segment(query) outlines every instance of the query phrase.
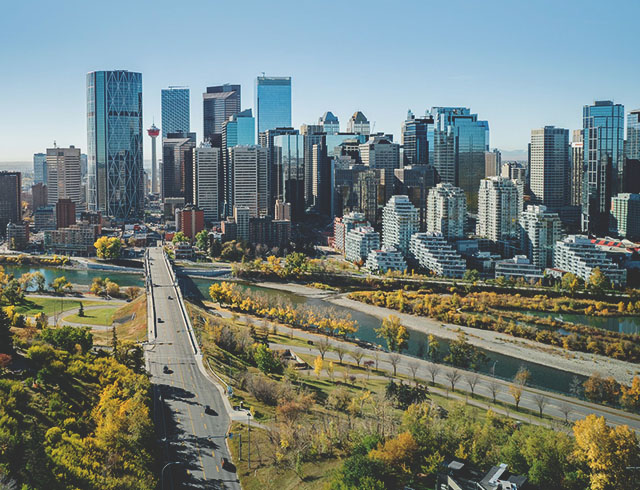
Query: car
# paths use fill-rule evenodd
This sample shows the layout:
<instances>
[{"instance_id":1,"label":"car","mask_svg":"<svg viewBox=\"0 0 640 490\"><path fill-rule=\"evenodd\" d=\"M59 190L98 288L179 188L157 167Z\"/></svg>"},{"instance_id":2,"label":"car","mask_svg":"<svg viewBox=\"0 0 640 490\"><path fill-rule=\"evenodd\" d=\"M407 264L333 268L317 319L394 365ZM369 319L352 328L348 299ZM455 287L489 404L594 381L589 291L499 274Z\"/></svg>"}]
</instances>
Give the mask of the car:
<instances>
[{"instance_id":1,"label":"car","mask_svg":"<svg viewBox=\"0 0 640 490\"><path fill-rule=\"evenodd\" d=\"M158 323L163 323L164 321L163 322L162 318L158 317L157 320Z\"/></svg>"},{"instance_id":2,"label":"car","mask_svg":"<svg viewBox=\"0 0 640 490\"><path fill-rule=\"evenodd\" d=\"M168 297L168 300L173 300L173 298L170 294Z\"/></svg>"},{"instance_id":3,"label":"car","mask_svg":"<svg viewBox=\"0 0 640 490\"><path fill-rule=\"evenodd\" d=\"M222 457L220 461L221 467L221 468L225 469L228 466L229 462L227 459L227 458Z\"/></svg>"},{"instance_id":4,"label":"car","mask_svg":"<svg viewBox=\"0 0 640 490\"><path fill-rule=\"evenodd\" d=\"M166 364L163 368L163 373L167 374L170 373L170 370Z\"/></svg>"},{"instance_id":5,"label":"car","mask_svg":"<svg viewBox=\"0 0 640 490\"><path fill-rule=\"evenodd\" d=\"M217 415L217 412L209 405L205 405L205 409L204 410L205 414Z\"/></svg>"}]
</instances>

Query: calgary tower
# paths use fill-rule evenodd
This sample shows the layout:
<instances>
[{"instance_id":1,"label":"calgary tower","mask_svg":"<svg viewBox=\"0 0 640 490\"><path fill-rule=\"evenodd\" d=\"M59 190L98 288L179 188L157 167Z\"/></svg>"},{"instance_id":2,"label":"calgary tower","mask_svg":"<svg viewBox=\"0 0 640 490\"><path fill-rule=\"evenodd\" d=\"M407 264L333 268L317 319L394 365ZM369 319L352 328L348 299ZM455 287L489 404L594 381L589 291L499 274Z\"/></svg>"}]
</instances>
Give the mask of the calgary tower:
<instances>
[{"instance_id":1,"label":"calgary tower","mask_svg":"<svg viewBox=\"0 0 640 490\"><path fill-rule=\"evenodd\" d=\"M153 124L148 130L148 134L152 140L152 165L151 186L151 190L153 194L158 194L159 192L156 155L156 139L161 131Z\"/></svg>"}]
</instances>

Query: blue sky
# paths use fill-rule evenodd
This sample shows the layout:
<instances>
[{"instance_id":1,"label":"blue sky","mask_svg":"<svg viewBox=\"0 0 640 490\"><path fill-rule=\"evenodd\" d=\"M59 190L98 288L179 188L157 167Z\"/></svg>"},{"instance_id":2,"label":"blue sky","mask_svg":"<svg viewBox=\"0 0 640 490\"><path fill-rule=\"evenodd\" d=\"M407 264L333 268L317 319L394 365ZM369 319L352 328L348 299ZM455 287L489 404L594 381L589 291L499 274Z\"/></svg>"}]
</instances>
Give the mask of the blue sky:
<instances>
[{"instance_id":1,"label":"blue sky","mask_svg":"<svg viewBox=\"0 0 640 490\"><path fill-rule=\"evenodd\" d=\"M491 146L507 150L525 150L532 128L551 124L572 129L580 127L582 106L596 99L611 99L624 104L627 110L640 107L640 62L637 24L640 17L640 1L577 1L407 0L403 2L355 1L292 1L142 0L76 1L25 0L5 3L0 20L0 161L24 161L56 140L59 145L86 148L85 73L94 69L125 69L143 72L144 127L160 122L160 89L169 85L188 85L191 89L192 129L202 135L201 93L208 84L242 83L243 108L252 107L255 75L293 76L293 125L314 122L326 110L334 111L343 125L354 110L362 110L379 131L393 132L399 140L400 125L410 107L417 115L434 105L465 105L490 122ZM145 137L145 159L149 159L149 140Z\"/></svg>"}]
</instances>

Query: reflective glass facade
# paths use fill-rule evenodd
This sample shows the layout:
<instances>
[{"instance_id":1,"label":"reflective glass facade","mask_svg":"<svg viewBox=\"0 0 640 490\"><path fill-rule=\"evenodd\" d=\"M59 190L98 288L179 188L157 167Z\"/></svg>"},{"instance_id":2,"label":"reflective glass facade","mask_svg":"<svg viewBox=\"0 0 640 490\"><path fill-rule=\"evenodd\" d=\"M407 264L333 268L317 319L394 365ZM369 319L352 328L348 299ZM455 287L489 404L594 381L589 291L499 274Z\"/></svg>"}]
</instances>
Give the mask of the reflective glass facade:
<instances>
[{"instance_id":1,"label":"reflective glass facade","mask_svg":"<svg viewBox=\"0 0 640 490\"><path fill-rule=\"evenodd\" d=\"M169 87L171 88L161 90L162 132L162 138L166 138L168 133L172 133L183 132L188 133L190 130L190 90L186 88Z\"/></svg>"},{"instance_id":2,"label":"reflective glass facade","mask_svg":"<svg viewBox=\"0 0 640 490\"><path fill-rule=\"evenodd\" d=\"M291 77L257 77L255 95L256 99L255 104L257 123L257 129L259 133L270 129L291 127Z\"/></svg>"},{"instance_id":3,"label":"reflective glass facade","mask_svg":"<svg viewBox=\"0 0 640 490\"><path fill-rule=\"evenodd\" d=\"M87 74L88 187L88 205L90 211L100 211L104 214L121 220L136 219L143 215L144 194L143 189L143 166L142 89L142 73L119 71L96 71Z\"/></svg>"},{"instance_id":4,"label":"reflective glass facade","mask_svg":"<svg viewBox=\"0 0 640 490\"><path fill-rule=\"evenodd\" d=\"M429 145L428 136L429 130L433 125L433 117L421 118L417 118L409 111L408 119L404 122L402 129L403 161L404 165L425 165L429 163Z\"/></svg>"},{"instance_id":5,"label":"reflective glass facade","mask_svg":"<svg viewBox=\"0 0 640 490\"><path fill-rule=\"evenodd\" d=\"M278 167L281 169L282 175L277 177L282 180L282 194L276 197L291 204L293 218L298 219L304 212L305 203L304 198L304 136L299 134L287 134L285 135L279 135L274 137L274 146L276 151L278 162Z\"/></svg>"},{"instance_id":6,"label":"reflective glass facade","mask_svg":"<svg viewBox=\"0 0 640 490\"><path fill-rule=\"evenodd\" d=\"M37 153L33 155L34 177L34 184L41 183L47 183L47 172L46 153Z\"/></svg>"},{"instance_id":7,"label":"reflective glass facade","mask_svg":"<svg viewBox=\"0 0 640 490\"><path fill-rule=\"evenodd\" d=\"M225 85L207 87L206 91L203 95L203 140L215 143L217 138L222 134L223 124L233 115L238 114L241 110L241 86L236 84L223 84Z\"/></svg>"},{"instance_id":8,"label":"reflective glass facade","mask_svg":"<svg viewBox=\"0 0 640 490\"><path fill-rule=\"evenodd\" d=\"M626 149L625 153L627 158L636 160L640 159L640 109L629 112L627 116L627 128Z\"/></svg>"}]
</instances>

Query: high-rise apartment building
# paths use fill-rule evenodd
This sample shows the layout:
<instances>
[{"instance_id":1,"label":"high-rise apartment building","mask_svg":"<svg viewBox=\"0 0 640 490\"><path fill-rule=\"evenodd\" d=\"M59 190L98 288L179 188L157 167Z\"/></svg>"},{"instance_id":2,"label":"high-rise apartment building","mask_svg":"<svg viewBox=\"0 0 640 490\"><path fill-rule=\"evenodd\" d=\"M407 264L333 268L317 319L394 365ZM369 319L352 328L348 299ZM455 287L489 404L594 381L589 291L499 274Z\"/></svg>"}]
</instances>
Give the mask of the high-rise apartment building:
<instances>
[{"instance_id":1,"label":"high-rise apartment building","mask_svg":"<svg viewBox=\"0 0 640 490\"><path fill-rule=\"evenodd\" d=\"M409 200L408 196L398 195L394 195L389 200L383 209L382 228L382 243L383 247L392 247L401 252L404 257L408 256L411 236L415 233L419 232L419 215L418 211Z\"/></svg>"},{"instance_id":2,"label":"high-rise apartment building","mask_svg":"<svg viewBox=\"0 0 640 490\"><path fill-rule=\"evenodd\" d=\"M362 227L358 227L348 232L345 238L345 260L352 262L366 261L369 254L372 250L380 249L380 235L371 226L366 226Z\"/></svg>"},{"instance_id":3,"label":"high-rise apartment building","mask_svg":"<svg viewBox=\"0 0 640 490\"><path fill-rule=\"evenodd\" d=\"M582 279L583 281L588 282L595 268L599 268L600 270L609 281L618 286L626 284L627 271L614 264L604 251L600 250L593 241L586 236L580 235L571 235L556 243L553 260L554 268L564 272L570 272Z\"/></svg>"},{"instance_id":4,"label":"high-rise apartment building","mask_svg":"<svg viewBox=\"0 0 640 490\"><path fill-rule=\"evenodd\" d=\"M466 220L466 198L463 190L448 183L440 183L435 187L430 189L427 200L427 207L426 228L428 232L440 232L447 241L453 240L464 237L464 228Z\"/></svg>"},{"instance_id":5,"label":"high-rise apartment building","mask_svg":"<svg viewBox=\"0 0 640 490\"><path fill-rule=\"evenodd\" d=\"M32 199L32 208L35 212L38 208L43 207L48 205L48 196L47 185L44 183L36 183L31 187Z\"/></svg>"},{"instance_id":6,"label":"high-rise apartment building","mask_svg":"<svg viewBox=\"0 0 640 490\"><path fill-rule=\"evenodd\" d=\"M419 209L420 217L421 229L424 227L426 220L427 198L429 190L435 186L436 182L436 172L432 165L412 165L394 170L394 194L403 195L407 195L414 206Z\"/></svg>"},{"instance_id":7,"label":"high-rise apartment building","mask_svg":"<svg viewBox=\"0 0 640 490\"><path fill-rule=\"evenodd\" d=\"M283 192L275 197L291 204L292 214L292 220L295 221L301 218L305 210L304 187L305 168L304 167L304 136L295 131L295 133L276 135L273 140L277 167L280 171L280 175L276 176L281 183L277 189Z\"/></svg>"},{"instance_id":8,"label":"high-rise apartment building","mask_svg":"<svg viewBox=\"0 0 640 490\"><path fill-rule=\"evenodd\" d=\"M369 136L371 132L369 120L366 117L361 111L356 111L351 117L348 122L347 127L347 132L350 133L359 134Z\"/></svg>"},{"instance_id":9,"label":"high-rise apartment building","mask_svg":"<svg viewBox=\"0 0 640 490\"><path fill-rule=\"evenodd\" d=\"M532 264L541 269L553 266L553 252L556 242L561 239L561 222L558 214L549 210L544 205L530 206L520 214L520 247L530 260Z\"/></svg>"},{"instance_id":10,"label":"high-rise apartment building","mask_svg":"<svg viewBox=\"0 0 640 490\"><path fill-rule=\"evenodd\" d=\"M308 207L317 204L317 199L316 199L318 187L321 177L318 172L329 162L325 161L330 157L326 153L326 137L327 133L323 123L323 119L327 118L327 128L331 129L333 114L329 113L324 114L317 125L313 125L303 124L300 129L300 133L304 139L304 190L305 206ZM316 161L316 165L314 169L314 145L319 145L315 152Z\"/></svg>"},{"instance_id":11,"label":"high-rise apartment building","mask_svg":"<svg viewBox=\"0 0 640 490\"><path fill-rule=\"evenodd\" d=\"M167 137L163 139L162 182L161 196L163 200L167 198L184 198L184 204L193 204L193 151L196 145L196 133L168 133Z\"/></svg>"},{"instance_id":12,"label":"high-rise apartment building","mask_svg":"<svg viewBox=\"0 0 640 490\"><path fill-rule=\"evenodd\" d=\"M61 199L70 199L79 208L82 202L81 189L81 150L72 146L68 148L48 148L46 154L48 205L55 205Z\"/></svg>"},{"instance_id":13,"label":"high-rise apartment building","mask_svg":"<svg viewBox=\"0 0 640 490\"><path fill-rule=\"evenodd\" d=\"M203 95L203 139L210 142L215 146L220 146L221 137L224 122L234 115L241 111L241 85L223 84L225 85L207 87L206 91Z\"/></svg>"},{"instance_id":14,"label":"high-rise apartment building","mask_svg":"<svg viewBox=\"0 0 640 490\"><path fill-rule=\"evenodd\" d=\"M530 188L533 202L557 210L566 205L568 200L567 191L569 179L570 159L569 130L552 126L546 126L540 129L533 129L531 133L530 166Z\"/></svg>"},{"instance_id":15,"label":"high-rise apartment building","mask_svg":"<svg viewBox=\"0 0 640 490\"><path fill-rule=\"evenodd\" d=\"M489 126L487 121L478 120L477 114L471 114L470 109L462 107L433 107L430 114L434 119L433 146L433 162L441 182L448 182L463 189L467 197L467 206L472 213L478 209L478 189L480 182L485 176L485 152L489 151Z\"/></svg>"},{"instance_id":16,"label":"high-rise apartment building","mask_svg":"<svg viewBox=\"0 0 640 490\"><path fill-rule=\"evenodd\" d=\"M584 153L583 130L574 130L572 135L571 152L570 189L570 205L582 207L585 202L584 194L585 190L584 183Z\"/></svg>"},{"instance_id":17,"label":"high-rise apartment building","mask_svg":"<svg viewBox=\"0 0 640 490\"><path fill-rule=\"evenodd\" d=\"M20 172L6 171L0 171L0 236L6 236L7 223L20 223L22 219L21 192L22 182Z\"/></svg>"},{"instance_id":18,"label":"high-rise apartment building","mask_svg":"<svg viewBox=\"0 0 640 490\"><path fill-rule=\"evenodd\" d=\"M255 105L258 133L277 128L287 128L291 127L291 77L274 77L260 76L256 78L255 93Z\"/></svg>"},{"instance_id":19,"label":"high-rise apartment building","mask_svg":"<svg viewBox=\"0 0 640 490\"><path fill-rule=\"evenodd\" d=\"M340 126L339 119L330 111L326 111L319 119L318 124L321 128L323 133L330 134L338 134L340 131Z\"/></svg>"},{"instance_id":20,"label":"high-rise apartment building","mask_svg":"<svg viewBox=\"0 0 640 490\"><path fill-rule=\"evenodd\" d=\"M611 207L611 212L612 216L610 230L615 235L632 240L636 240L640 239L640 194L621 193L612 198Z\"/></svg>"},{"instance_id":21,"label":"high-rise apartment building","mask_svg":"<svg viewBox=\"0 0 640 490\"><path fill-rule=\"evenodd\" d=\"M392 142L389 138L381 136L373 136L365 143L360 145L360 153L363 164L368 166L372 169L382 170L383 181L381 182L385 187L384 203L393 195L394 175L394 170L400 168L400 145Z\"/></svg>"},{"instance_id":22,"label":"high-rise apartment building","mask_svg":"<svg viewBox=\"0 0 640 490\"><path fill-rule=\"evenodd\" d=\"M583 228L595 234L604 234L608 231L609 219L609 208L611 197L621 192L624 174L624 161L623 157L624 141L624 106L620 104L615 104L611 101L595 101L593 105L585 105L583 109L583 122L584 156L586 176L588 214L584 217Z\"/></svg>"},{"instance_id":23,"label":"high-rise apartment building","mask_svg":"<svg viewBox=\"0 0 640 490\"><path fill-rule=\"evenodd\" d=\"M501 174L502 160L501 153L498 149L494 149L489 152L485 152L485 177L497 176Z\"/></svg>"},{"instance_id":24,"label":"high-rise apartment building","mask_svg":"<svg viewBox=\"0 0 640 490\"><path fill-rule=\"evenodd\" d=\"M186 133L190 132L190 92L189 88L183 87L170 87L161 91L162 138L166 138L168 133L175 133L182 132Z\"/></svg>"},{"instance_id":25,"label":"high-rise apartment building","mask_svg":"<svg viewBox=\"0 0 640 490\"><path fill-rule=\"evenodd\" d=\"M492 177L481 180L478 198L478 217L476 225L476 235L486 238L495 242L516 238L518 234L518 219L520 214L521 188L516 181L503 177Z\"/></svg>"},{"instance_id":26,"label":"high-rise apartment building","mask_svg":"<svg viewBox=\"0 0 640 490\"><path fill-rule=\"evenodd\" d=\"M236 146L229 149L231 163L233 167L233 207L238 208L248 208L250 217L257 217L270 214L268 192L267 149L254 145L252 146Z\"/></svg>"},{"instance_id":27,"label":"high-rise apartment building","mask_svg":"<svg viewBox=\"0 0 640 490\"><path fill-rule=\"evenodd\" d=\"M47 180L47 172L46 157L46 153L35 153L33 156L34 180L33 179L34 184L42 183L46 184Z\"/></svg>"},{"instance_id":28,"label":"high-rise apartment building","mask_svg":"<svg viewBox=\"0 0 640 490\"><path fill-rule=\"evenodd\" d=\"M209 144L204 143L193 150L193 189L194 203L204 214L204 219L206 223L216 222L220 220L220 197L221 191L220 182L221 150L210 146Z\"/></svg>"},{"instance_id":29,"label":"high-rise apartment building","mask_svg":"<svg viewBox=\"0 0 640 490\"><path fill-rule=\"evenodd\" d=\"M416 118L412 112L408 110L408 115L402 126L401 141L403 148L403 165L427 165L429 162L429 147L428 134L433 128L433 117Z\"/></svg>"},{"instance_id":30,"label":"high-rise apartment building","mask_svg":"<svg viewBox=\"0 0 640 490\"><path fill-rule=\"evenodd\" d=\"M88 188L88 206L90 211L97 211L120 220L137 219L143 215L144 207L143 174L142 82L142 74L118 69L118 71L95 71L87 74Z\"/></svg>"}]
</instances>

